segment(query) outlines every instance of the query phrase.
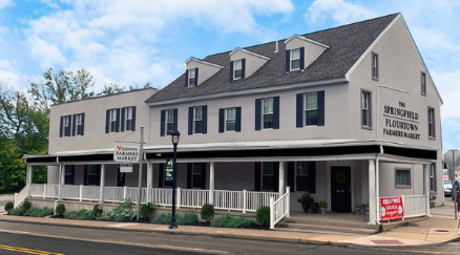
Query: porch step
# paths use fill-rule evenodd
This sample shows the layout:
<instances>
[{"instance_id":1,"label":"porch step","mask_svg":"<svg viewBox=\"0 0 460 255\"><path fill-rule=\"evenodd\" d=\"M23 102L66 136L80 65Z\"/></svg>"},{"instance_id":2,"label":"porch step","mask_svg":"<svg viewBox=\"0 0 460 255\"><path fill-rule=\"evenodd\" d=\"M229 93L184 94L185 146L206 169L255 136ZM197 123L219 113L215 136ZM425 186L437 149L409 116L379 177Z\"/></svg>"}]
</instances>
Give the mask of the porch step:
<instances>
[{"instance_id":1,"label":"porch step","mask_svg":"<svg viewBox=\"0 0 460 255\"><path fill-rule=\"evenodd\" d=\"M298 223L288 223L282 221L276 225L276 230L285 230L299 232L310 232L333 233L344 233L348 234L367 235L372 235L378 233L378 229L359 228L345 227L338 227L333 224L327 225L317 225Z\"/></svg>"}]
</instances>

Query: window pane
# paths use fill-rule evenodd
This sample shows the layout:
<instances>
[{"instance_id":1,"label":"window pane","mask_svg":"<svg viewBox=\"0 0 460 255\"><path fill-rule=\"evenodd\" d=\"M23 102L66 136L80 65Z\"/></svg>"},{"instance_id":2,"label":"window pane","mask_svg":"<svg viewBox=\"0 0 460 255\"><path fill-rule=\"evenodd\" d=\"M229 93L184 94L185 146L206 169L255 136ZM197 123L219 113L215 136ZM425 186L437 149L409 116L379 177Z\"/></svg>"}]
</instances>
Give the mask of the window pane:
<instances>
[{"instance_id":1,"label":"window pane","mask_svg":"<svg viewBox=\"0 0 460 255\"><path fill-rule=\"evenodd\" d=\"M264 129L269 128L273 128L273 114L265 114L264 117L264 127L263 127Z\"/></svg>"},{"instance_id":2,"label":"window pane","mask_svg":"<svg viewBox=\"0 0 460 255\"><path fill-rule=\"evenodd\" d=\"M117 113L115 109L111 110L110 111L110 117L111 121L116 121L117 117Z\"/></svg>"},{"instance_id":3,"label":"window pane","mask_svg":"<svg viewBox=\"0 0 460 255\"><path fill-rule=\"evenodd\" d=\"M308 162L297 162L297 174L304 175L308 174Z\"/></svg>"},{"instance_id":4,"label":"window pane","mask_svg":"<svg viewBox=\"0 0 460 255\"><path fill-rule=\"evenodd\" d=\"M313 125L317 125L317 110L308 110L310 111L306 111L306 125L309 126Z\"/></svg>"},{"instance_id":5,"label":"window pane","mask_svg":"<svg viewBox=\"0 0 460 255\"><path fill-rule=\"evenodd\" d=\"M396 186L410 186L410 170L396 170Z\"/></svg>"},{"instance_id":6,"label":"window pane","mask_svg":"<svg viewBox=\"0 0 460 255\"><path fill-rule=\"evenodd\" d=\"M201 175L193 175L193 188L201 188Z\"/></svg>"},{"instance_id":7,"label":"window pane","mask_svg":"<svg viewBox=\"0 0 460 255\"><path fill-rule=\"evenodd\" d=\"M368 93L364 92L362 94L362 109L368 109Z\"/></svg>"},{"instance_id":8,"label":"window pane","mask_svg":"<svg viewBox=\"0 0 460 255\"><path fill-rule=\"evenodd\" d=\"M273 98L268 98L270 99L266 99L262 100L264 101L264 109L263 113L273 113Z\"/></svg>"},{"instance_id":9,"label":"window pane","mask_svg":"<svg viewBox=\"0 0 460 255\"><path fill-rule=\"evenodd\" d=\"M236 119L236 109L234 108L230 108L228 109L227 110L227 121L234 120Z\"/></svg>"},{"instance_id":10,"label":"window pane","mask_svg":"<svg viewBox=\"0 0 460 255\"><path fill-rule=\"evenodd\" d=\"M303 191L308 192L308 185L309 181L308 180L308 176L304 176L300 175L296 177L297 185L296 191Z\"/></svg>"},{"instance_id":11,"label":"window pane","mask_svg":"<svg viewBox=\"0 0 460 255\"><path fill-rule=\"evenodd\" d=\"M126 123L126 130L132 130L132 125L133 121L131 120L127 120Z\"/></svg>"},{"instance_id":12,"label":"window pane","mask_svg":"<svg viewBox=\"0 0 460 255\"><path fill-rule=\"evenodd\" d=\"M174 127L174 123L167 123L167 132L173 131Z\"/></svg>"},{"instance_id":13,"label":"window pane","mask_svg":"<svg viewBox=\"0 0 460 255\"><path fill-rule=\"evenodd\" d=\"M235 128L236 124L233 120L232 122L227 122L226 125L226 130L229 131L235 131Z\"/></svg>"},{"instance_id":14,"label":"window pane","mask_svg":"<svg viewBox=\"0 0 460 255\"><path fill-rule=\"evenodd\" d=\"M296 49L291 51L292 53L291 58L292 60L296 60L300 59L300 49Z\"/></svg>"},{"instance_id":15,"label":"window pane","mask_svg":"<svg viewBox=\"0 0 460 255\"><path fill-rule=\"evenodd\" d=\"M195 107L195 111L194 120L197 121L201 121L202 119L202 108L201 106L199 107Z\"/></svg>"},{"instance_id":16,"label":"window pane","mask_svg":"<svg viewBox=\"0 0 460 255\"><path fill-rule=\"evenodd\" d=\"M195 69L191 69L190 71L189 69L189 79L195 78Z\"/></svg>"},{"instance_id":17,"label":"window pane","mask_svg":"<svg viewBox=\"0 0 460 255\"><path fill-rule=\"evenodd\" d=\"M195 121L195 133L202 133L202 121Z\"/></svg>"},{"instance_id":18,"label":"window pane","mask_svg":"<svg viewBox=\"0 0 460 255\"><path fill-rule=\"evenodd\" d=\"M202 164L200 163L196 163L194 164L193 165L193 174L201 174L202 172Z\"/></svg>"},{"instance_id":19,"label":"window pane","mask_svg":"<svg viewBox=\"0 0 460 255\"><path fill-rule=\"evenodd\" d=\"M242 68L242 62L240 59L239 61L235 61L234 68L236 70L241 70Z\"/></svg>"},{"instance_id":20,"label":"window pane","mask_svg":"<svg viewBox=\"0 0 460 255\"><path fill-rule=\"evenodd\" d=\"M263 176L263 185L262 189L265 190L273 190L273 176L271 175L267 176Z\"/></svg>"},{"instance_id":21,"label":"window pane","mask_svg":"<svg viewBox=\"0 0 460 255\"><path fill-rule=\"evenodd\" d=\"M235 79L242 78L242 70L235 70L235 78L234 76Z\"/></svg>"},{"instance_id":22,"label":"window pane","mask_svg":"<svg viewBox=\"0 0 460 255\"><path fill-rule=\"evenodd\" d=\"M292 60L291 69L300 69L300 60Z\"/></svg>"},{"instance_id":23,"label":"window pane","mask_svg":"<svg viewBox=\"0 0 460 255\"><path fill-rule=\"evenodd\" d=\"M268 174L269 175L273 175L274 167L274 163L272 162L264 162L263 165L263 173L264 175Z\"/></svg>"},{"instance_id":24,"label":"window pane","mask_svg":"<svg viewBox=\"0 0 460 255\"><path fill-rule=\"evenodd\" d=\"M168 110L167 113L167 121L168 123L172 123L174 118L174 115L172 110Z\"/></svg>"},{"instance_id":25,"label":"window pane","mask_svg":"<svg viewBox=\"0 0 460 255\"><path fill-rule=\"evenodd\" d=\"M306 109L317 109L317 94L316 92L314 93L310 93L306 94Z\"/></svg>"},{"instance_id":26,"label":"window pane","mask_svg":"<svg viewBox=\"0 0 460 255\"><path fill-rule=\"evenodd\" d=\"M132 119L132 112L133 108L132 107L128 107L130 108L127 108L127 117L125 117L129 120Z\"/></svg>"}]
</instances>

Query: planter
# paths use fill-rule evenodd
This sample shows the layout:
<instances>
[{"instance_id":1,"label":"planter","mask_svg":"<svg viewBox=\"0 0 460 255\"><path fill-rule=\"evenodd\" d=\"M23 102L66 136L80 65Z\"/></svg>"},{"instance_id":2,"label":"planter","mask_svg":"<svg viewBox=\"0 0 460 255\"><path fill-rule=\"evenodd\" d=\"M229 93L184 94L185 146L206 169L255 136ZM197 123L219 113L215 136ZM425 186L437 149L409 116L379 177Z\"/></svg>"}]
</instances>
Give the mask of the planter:
<instances>
[{"instance_id":1,"label":"planter","mask_svg":"<svg viewBox=\"0 0 460 255\"><path fill-rule=\"evenodd\" d=\"M319 208L319 204L317 202L313 202L315 203L312 203L310 208L311 208L312 213L317 213Z\"/></svg>"},{"instance_id":2,"label":"planter","mask_svg":"<svg viewBox=\"0 0 460 255\"><path fill-rule=\"evenodd\" d=\"M355 209L356 214L359 214L360 212L361 207L357 205L356 204Z\"/></svg>"},{"instance_id":3,"label":"planter","mask_svg":"<svg viewBox=\"0 0 460 255\"><path fill-rule=\"evenodd\" d=\"M322 207L320 208L321 210L321 214L325 214L326 208Z\"/></svg>"},{"instance_id":4,"label":"planter","mask_svg":"<svg viewBox=\"0 0 460 255\"><path fill-rule=\"evenodd\" d=\"M306 202L305 202L301 203L301 204L304 211L305 212L307 212L309 209L311 204Z\"/></svg>"}]
</instances>

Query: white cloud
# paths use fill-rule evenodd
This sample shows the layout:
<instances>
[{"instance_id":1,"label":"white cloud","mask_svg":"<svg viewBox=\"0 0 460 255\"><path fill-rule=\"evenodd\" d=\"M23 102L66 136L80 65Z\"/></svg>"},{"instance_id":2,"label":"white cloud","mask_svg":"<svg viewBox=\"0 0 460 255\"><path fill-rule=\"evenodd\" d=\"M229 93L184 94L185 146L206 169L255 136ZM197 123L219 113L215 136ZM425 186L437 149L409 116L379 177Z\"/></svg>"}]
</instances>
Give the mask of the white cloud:
<instances>
[{"instance_id":1,"label":"white cloud","mask_svg":"<svg viewBox=\"0 0 460 255\"><path fill-rule=\"evenodd\" d=\"M358 4L354 4L343 0L316 0L304 15L305 19L310 22L315 23L330 19L331 18L338 24L344 24L359 21L366 19L373 18L379 15L376 12L368 9Z\"/></svg>"},{"instance_id":2,"label":"white cloud","mask_svg":"<svg viewBox=\"0 0 460 255\"><path fill-rule=\"evenodd\" d=\"M36 60L39 64L41 68L45 69L55 65L63 65L68 63L67 59L61 54L60 50L57 45L47 42L35 36L28 38L28 43L31 47L31 57Z\"/></svg>"},{"instance_id":3,"label":"white cloud","mask_svg":"<svg viewBox=\"0 0 460 255\"><path fill-rule=\"evenodd\" d=\"M13 2L10 0L0 0L0 10L6 7L11 3Z\"/></svg>"}]
</instances>

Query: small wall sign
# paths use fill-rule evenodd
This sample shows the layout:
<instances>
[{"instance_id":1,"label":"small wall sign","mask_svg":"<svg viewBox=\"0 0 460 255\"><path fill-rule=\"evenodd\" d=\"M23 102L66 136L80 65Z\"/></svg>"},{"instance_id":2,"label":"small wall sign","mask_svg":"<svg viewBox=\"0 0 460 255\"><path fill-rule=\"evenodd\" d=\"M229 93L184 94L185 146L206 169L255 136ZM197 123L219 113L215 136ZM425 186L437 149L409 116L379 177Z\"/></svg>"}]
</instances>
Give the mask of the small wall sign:
<instances>
[{"instance_id":1,"label":"small wall sign","mask_svg":"<svg viewBox=\"0 0 460 255\"><path fill-rule=\"evenodd\" d=\"M133 171L133 169L132 164L120 164L120 172L123 173L132 173Z\"/></svg>"}]
</instances>

